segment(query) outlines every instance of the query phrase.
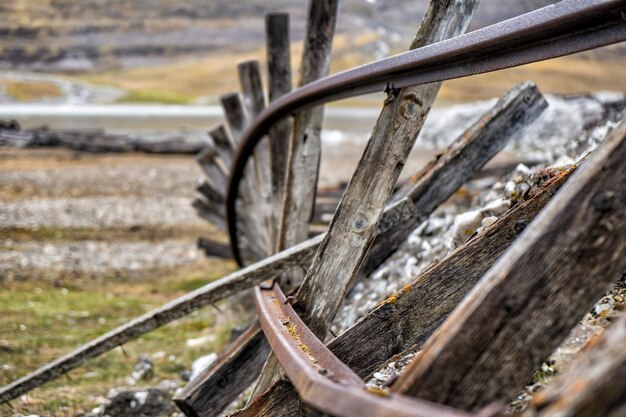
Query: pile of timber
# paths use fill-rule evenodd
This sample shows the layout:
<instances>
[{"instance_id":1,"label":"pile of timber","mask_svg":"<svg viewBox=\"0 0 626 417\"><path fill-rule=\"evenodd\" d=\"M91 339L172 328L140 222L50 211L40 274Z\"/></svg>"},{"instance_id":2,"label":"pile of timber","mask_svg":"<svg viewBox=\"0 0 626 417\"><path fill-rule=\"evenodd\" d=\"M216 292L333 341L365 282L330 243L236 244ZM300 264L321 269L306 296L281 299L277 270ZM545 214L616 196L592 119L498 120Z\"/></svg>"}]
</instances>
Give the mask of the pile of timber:
<instances>
[{"instance_id":1,"label":"pile of timber","mask_svg":"<svg viewBox=\"0 0 626 417\"><path fill-rule=\"evenodd\" d=\"M187 416L218 416L250 387L254 388L247 404L233 416L304 416L314 411L342 410L339 415L407 415L405 407L393 408L399 398L411 398L419 416L501 416L503 409L612 282L622 279L626 266L626 122L622 114L614 116L618 122L591 155L547 181L483 231L422 272L342 334L332 335L329 328L344 296L357 280L364 279L395 250L407 236L547 108L547 102L533 82L513 86L495 105L402 188L395 185L442 83L390 89L361 159L344 191L326 232L309 238L317 191L322 106L303 111L273 127L249 159L237 203L243 268L123 325L0 389L0 402L8 401L126 342L210 304L256 286L257 308L261 306L257 295L278 286L293 294L283 301L301 321L296 328L284 316L280 329L269 329L266 321L256 322L221 353L217 360L175 396L175 402ZM624 316L611 326L603 340L578 360L532 403L523 416L619 417L626 411L625 358L626 320ZM223 205L229 169L244 130L265 105L258 61L239 64L242 92L222 96L227 125L210 130L211 143L197 156L207 175L197 187L208 220L227 228ZM386 391L366 394L360 386L358 395L383 395L388 401L376 401L383 408L363 410L362 404L336 406L343 398L319 396L306 379L295 379L298 369L339 360L350 368L352 381L366 378L390 360L420 351ZM311 0L301 68L300 86L326 74L337 12L337 0ZM478 0L432 0L412 49L460 35L466 30L478 4ZM267 17L269 92L270 102L291 89L287 14L272 14ZM293 345L308 358L304 364L286 359L289 348L278 346L278 331L299 341L303 334L315 338L317 349L325 344L325 358L318 358L302 341ZM344 377L333 369L318 369L323 384L336 384ZM282 362L272 353L281 351Z\"/></svg>"},{"instance_id":2,"label":"pile of timber","mask_svg":"<svg viewBox=\"0 0 626 417\"><path fill-rule=\"evenodd\" d=\"M61 147L79 151L98 153L111 153L134 152L157 154L182 154L195 155L203 149L204 144L200 142L190 142L183 139L149 140L132 137L128 135L108 133L99 129L77 129L73 130L61 129L51 129L47 127L42 127L30 129L22 129L18 122L14 120L0 122L0 146L6 146L26 148L51 147Z\"/></svg>"}]
</instances>

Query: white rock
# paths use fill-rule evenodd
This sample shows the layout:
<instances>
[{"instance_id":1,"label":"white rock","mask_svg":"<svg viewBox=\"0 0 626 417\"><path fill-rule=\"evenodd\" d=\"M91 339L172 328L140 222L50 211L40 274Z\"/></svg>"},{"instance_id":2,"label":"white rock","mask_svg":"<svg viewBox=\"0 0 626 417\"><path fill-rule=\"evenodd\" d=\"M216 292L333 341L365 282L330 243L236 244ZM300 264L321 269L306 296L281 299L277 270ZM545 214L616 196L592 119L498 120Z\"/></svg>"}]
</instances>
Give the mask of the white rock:
<instances>
[{"instance_id":1,"label":"white rock","mask_svg":"<svg viewBox=\"0 0 626 417\"><path fill-rule=\"evenodd\" d=\"M190 381L194 380L197 376L210 366L217 358L217 353L212 353L207 355L202 356L194 361L192 365Z\"/></svg>"}]
</instances>

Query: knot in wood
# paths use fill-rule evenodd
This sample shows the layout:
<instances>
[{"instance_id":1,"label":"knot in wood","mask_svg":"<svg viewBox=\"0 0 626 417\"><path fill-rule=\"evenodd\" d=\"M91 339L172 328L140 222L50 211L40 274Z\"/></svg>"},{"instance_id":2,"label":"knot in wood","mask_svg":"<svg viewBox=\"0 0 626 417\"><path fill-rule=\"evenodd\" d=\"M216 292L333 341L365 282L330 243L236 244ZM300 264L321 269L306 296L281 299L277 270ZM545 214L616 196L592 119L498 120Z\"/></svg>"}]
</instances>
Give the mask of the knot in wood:
<instances>
[{"instance_id":1,"label":"knot in wood","mask_svg":"<svg viewBox=\"0 0 626 417\"><path fill-rule=\"evenodd\" d=\"M593 205L597 212L604 213L609 212L614 208L615 193L611 191L605 191L596 195L593 200Z\"/></svg>"},{"instance_id":2,"label":"knot in wood","mask_svg":"<svg viewBox=\"0 0 626 417\"><path fill-rule=\"evenodd\" d=\"M414 93L410 92L402 96L401 108L400 109L402 117L409 119L414 119L418 117L423 107L423 101L420 96Z\"/></svg>"},{"instance_id":3,"label":"knot in wood","mask_svg":"<svg viewBox=\"0 0 626 417\"><path fill-rule=\"evenodd\" d=\"M356 218L353 222L352 227L353 231L357 233L363 233L366 229L367 224L366 220L361 217L356 217Z\"/></svg>"}]
</instances>

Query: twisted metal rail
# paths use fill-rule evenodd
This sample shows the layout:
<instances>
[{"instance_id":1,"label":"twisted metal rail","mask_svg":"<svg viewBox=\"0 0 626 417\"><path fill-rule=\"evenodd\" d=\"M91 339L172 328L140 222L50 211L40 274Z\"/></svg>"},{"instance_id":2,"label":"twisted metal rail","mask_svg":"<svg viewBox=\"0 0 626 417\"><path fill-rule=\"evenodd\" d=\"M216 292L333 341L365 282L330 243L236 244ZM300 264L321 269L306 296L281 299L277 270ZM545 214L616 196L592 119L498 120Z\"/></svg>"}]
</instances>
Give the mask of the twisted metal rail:
<instances>
[{"instance_id":1,"label":"twisted metal rail","mask_svg":"<svg viewBox=\"0 0 626 417\"><path fill-rule=\"evenodd\" d=\"M231 248L237 264L243 265L238 243L236 201L245 166L255 147L271 126L279 120L296 112L328 102L389 89L429 83L494 71L579 52L619 42L626 40L626 0L567 0L461 36L397 55L333 75L307 85L279 98L255 118L244 134L236 157L232 166L226 202L226 210Z\"/></svg>"}]
</instances>

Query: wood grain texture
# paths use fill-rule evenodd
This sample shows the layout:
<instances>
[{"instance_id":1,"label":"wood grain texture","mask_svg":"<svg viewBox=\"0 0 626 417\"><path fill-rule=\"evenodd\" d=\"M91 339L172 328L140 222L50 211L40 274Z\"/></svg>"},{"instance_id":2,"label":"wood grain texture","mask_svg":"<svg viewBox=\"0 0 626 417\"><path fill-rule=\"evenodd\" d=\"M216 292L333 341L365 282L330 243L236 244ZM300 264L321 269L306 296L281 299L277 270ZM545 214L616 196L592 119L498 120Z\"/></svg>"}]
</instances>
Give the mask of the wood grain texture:
<instances>
[{"instance_id":1,"label":"wood grain texture","mask_svg":"<svg viewBox=\"0 0 626 417\"><path fill-rule=\"evenodd\" d=\"M529 409L520 417L623 417L626 413L626 315L624 315L607 329L602 339L597 345L570 364L563 374L556 377L545 390L536 394L531 403Z\"/></svg>"},{"instance_id":2,"label":"wood grain texture","mask_svg":"<svg viewBox=\"0 0 626 417\"><path fill-rule=\"evenodd\" d=\"M385 246L391 245L395 248L397 244L396 239L401 239L403 235L398 234L398 230L410 232L464 183L460 180L470 177L512 139L519 130L536 117L545 109L546 102L534 85L530 83L515 87L509 92L483 117L456 140L453 144L415 176L408 189L403 194L408 195L386 209L377 226L377 237L368 257L383 252ZM380 352L384 357L390 351L396 351L396 346L386 341L385 336L395 341L395 336L377 329L372 331L382 338L374 337L376 344L382 347ZM354 349L355 360L350 362L377 363L367 356L372 354L371 348ZM319 194L324 198L335 198L340 194L335 190L324 190ZM255 372L249 368L240 367L238 373ZM215 381L207 378L206 385L215 386ZM220 395L220 390L216 389L209 395ZM393 321L397 323L403 322L394 316ZM368 340L368 335L363 335L363 340Z\"/></svg>"},{"instance_id":3,"label":"wood grain texture","mask_svg":"<svg viewBox=\"0 0 626 417\"><path fill-rule=\"evenodd\" d=\"M321 131L323 116L323 105L299 112L294 118L292 134L290 138L282 202L276 239L276 250L282 250L308 238L309 223L313 216L321 154ZM307 22L298 85L302 86L326 76L328 72L337 16L339 0L309 0ZM274 357L270 354L270 359L261 375L252 395L251 400L276 382L280 370ZM302 271L284 271L280 282L294 286L301 281Z\"/></svg>"},{"instance_id":4,"label":"wood grain texture","mask_svg":"<svg viewBox=\"0 0 626 417\"><path fill-rule=\"evenodd\" d=\"M255 148L253 155L257 189L260 198L255 203L253 210L264 230L266 246L264 253L266 256L275 252L274 246L276 232L275 219L272 201L271 178L271 159L269 139L265 136ZM265 107L265 95L263 91L260 64L256 59L238 63L238 73L244 103L250 118L256 117Z\"/></svg>"},{"instance_id":5,"label":"wood grain texture","mask_svg":"<svg viewBox=\"0 0 626 417\"><path fill-rule=\"evenodd\" d=\"M557 346L583 315L603 293L609 284L618 280L626 268L626 165L626 122L622 122L596 151L595 155L583 164L547 207L525 230L519 239L487 273L476 287L426 344L420 356L405 372L398 382L398 390L420 398L468 410L475 409L492 401L512 399L541 363Z\"/></svg>"},{"instance_id":6,"label":"wood grain texture","mask_svg":"<svg viewBox=\"0 0 626 417\"><path fill-rule=\"evenodd\" d=\"M260 329L260 325L256 322L223 352L215 363L210 366L201 376L197 377L172 399L187 417L204 417L208 415L215 415L215 410L223 410L241 393L241 386L248 387L255 381L259 374L263 363L271 351ZM238 366L247 367L259 370L255 372L246 373L243 379L239 373L233 372L236 368L224 365L236 361ZM205 380L215 381L216 386L224 391L224 395L212 395L215 391L212 385L206 384ZM236 390L234 394L227 391Z\"/></svg>"},{"instance_id":7,"label":"wood grain texture","mask_svg":"<svg viewBox=\"0 0 626 417\"><path fill-rule=\"evenodd\" d=\"M432 334L468 293L532 220L545 206L572 173L573 167L552 179L530 199L509 211L483 233L457 249L441 261L432 265L392 297L382 303L341 335L329 342L328 346L334 354L361 377L366 378L390 358L416 345L421 346ZM279 394L283 398L272 398L274 407L254 405L266 409L266 416L287 416L299 400L293 387L290 391L282 389ZM232 415L240 417L252 417L254 408L247 408ZM259 397L256 402L270 401L267 397Z\"/></svg>"},{"instance_id":8,"label":"wood grain texture","mask_svg":"<svg viewBox=\"0 0 626 417\"><path fill-rule=\"evenodd\" d=\"M294 307L304 321L314 333L323 339L350 283L355 277L376 234L376 226L389 199L402 169L420 131L441 84L432 84L424 86L410 87L398 91L391 89L362 156L331 222L330 228L315 257L302 285L297 294ZM462 34L469 24L478 4L477 0L451 1L432 2L412 48L436 42Z\"/></svg>"},{"instance_id":9,"label":"wood grain texture","mask_svg":"<svg viewBox=\"0 0 626 417\"><path fill-rule=\"evenodd\" d=\"M255 257L246 259L248 263L262 258L268 255L269 235L262 216L256 216L256 209L263 211L264 202L263 193L263 177L258 168L256 153L249 160L245 170L243 184L240 186L243 204L239 206L238 213L242 220L239 232L246 240L262 250L253 252ZM239 93L232 92L219 97L230 133L230 138L233 148L237 148L247 126L250 122L250 118L242 97Z\"/></svg>"},{"instance_id":10,"label":"wood grain texture","mask_svg":"<svg viewBox=\"0 0 626 417\"><path fill-rule=\"evenodd\" d=\"M268 73L268 87L269 101L272 102L278 98L290 92L292 88L289 19L289 15L285 13L268 13L265 18L266 46ZM269 133L271 160L272 197L274 205L275 225L279 224L283 200L283 194L289 149L289 142L292 126L292 118L286 118L270 128ZM274 237L274 247L276 247L277 232Z\"/></svg>"},{"instance_id":11,"label":"wood grain texture","mask_svg":"<svg viewBox=\"0 0 626 417\"><path fill-rule=\"evenodd\" d=\"M359 273L363 276L368 274L380 265L388 256L392 254L414 229L428 217L440 203L448 198L465 183L496 154L501 150L524 128L532 123L547 108L547 102L533 83L528 82L517 85L509 91L486 113L466 131L462 133L450 147L421 171L410 179L393 197L392 202L407 196L416 204L416 215L413 220L400 227L395 228L393 232L378 235Z\"/></svg>"},{"instance_id":12,"label":"wood grain texture","mask_svg":"<svg viewBox=\"0 0 626 417\"><path fill-rule=\"evenodd\" d=\"M321 149L321 128L323 116L323 105L296 114L293 124L293 131L290 140L277 243L277 249L282 250L306 239L308 234L308 224L312 213L317 183ZM328 72L332 45L337 17L338 0L309 0L307 22L298 85L302 86L326 76Z\"/></svg>"}]
</instances>

